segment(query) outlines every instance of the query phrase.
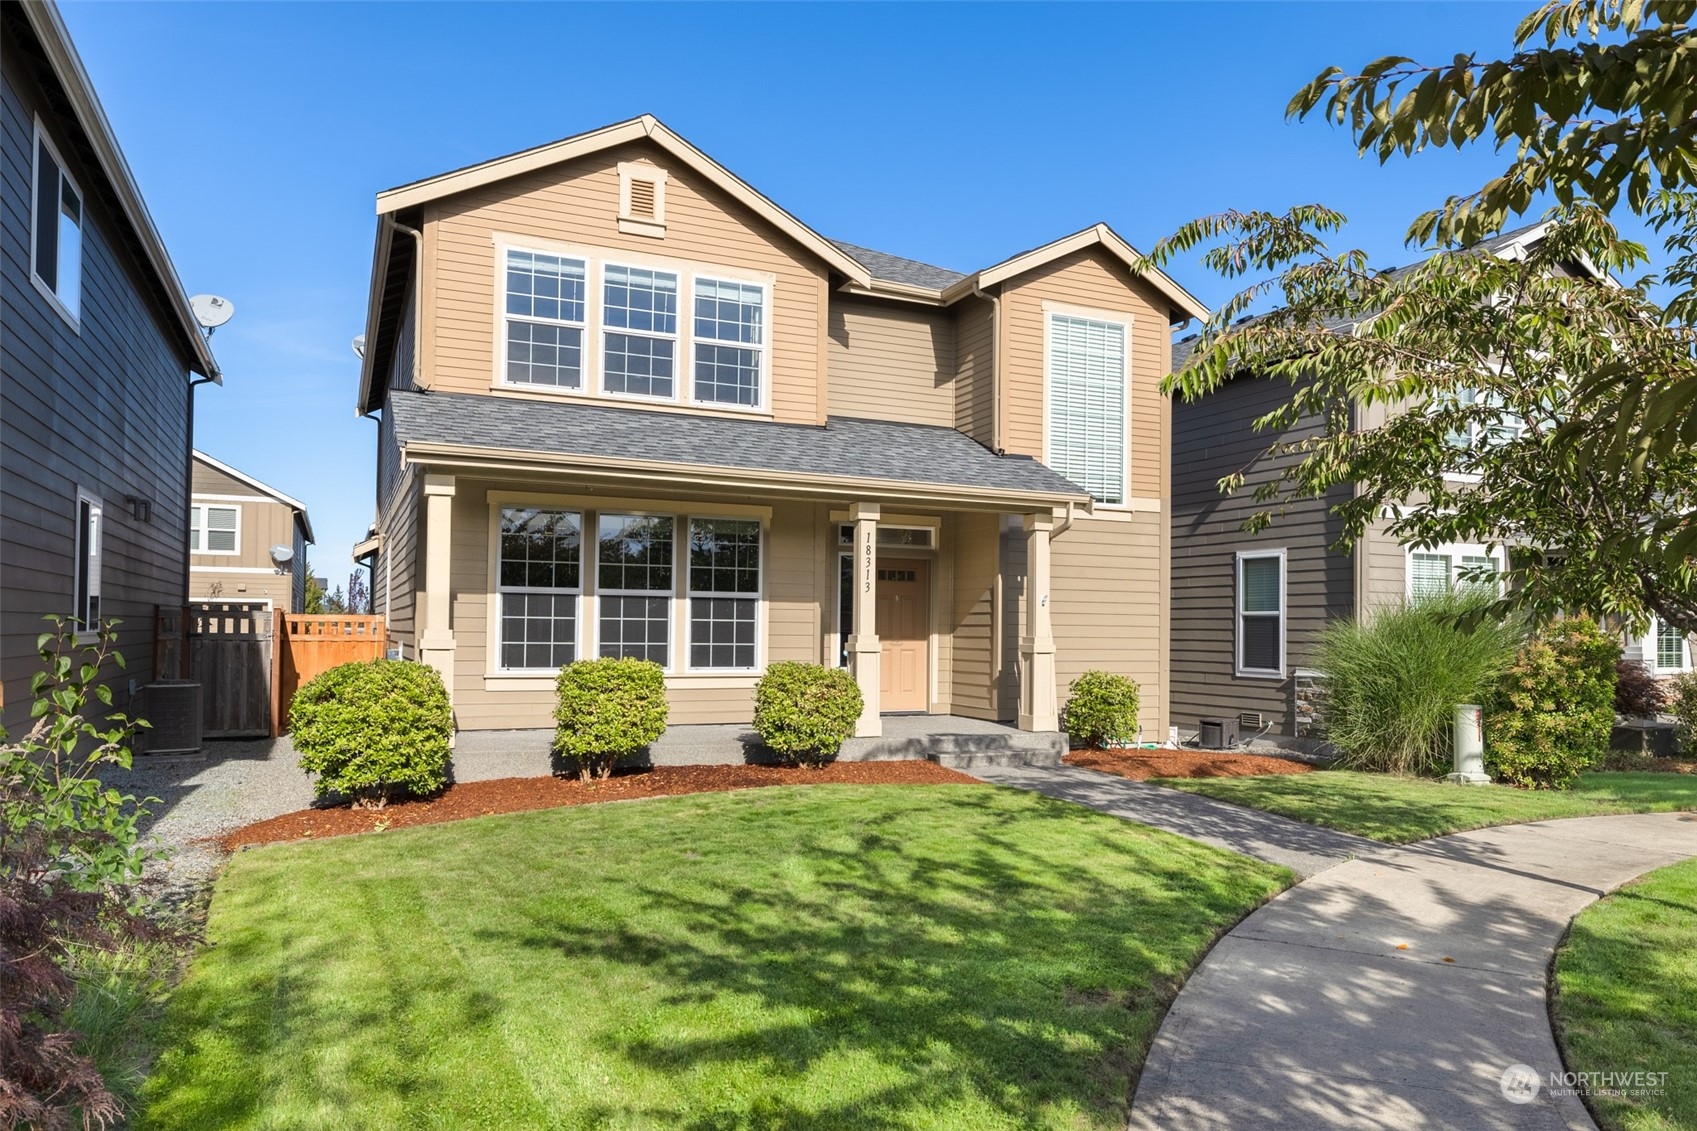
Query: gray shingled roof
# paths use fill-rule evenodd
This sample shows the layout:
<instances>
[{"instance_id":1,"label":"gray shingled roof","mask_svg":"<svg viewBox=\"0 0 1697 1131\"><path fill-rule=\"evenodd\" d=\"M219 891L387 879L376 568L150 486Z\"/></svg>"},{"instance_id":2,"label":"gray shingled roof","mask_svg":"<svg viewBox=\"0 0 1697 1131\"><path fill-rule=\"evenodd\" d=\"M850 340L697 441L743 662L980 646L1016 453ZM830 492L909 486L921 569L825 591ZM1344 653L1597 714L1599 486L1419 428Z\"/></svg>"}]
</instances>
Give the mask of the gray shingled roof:
<instances>
[{"instance_id":1,"label":"gray shingled roof","mask_svg":"<svg viewBox=\"0 0 1697 1131\"><path fill-rule=\"evenodd\" d=\"M834 417L823 427L631 409L569 401L541 401L476 394L391 390L387 399L399 443L443 444L646 462L682 463L764 472L833 476L1083 497L1089 493L1029 456L998 456L953 428Z\"/></svg>"},{"instance_id":2,"label":"gray shingled roof","mask_svg":"<svg viewBox=\"0 0 1697 1131\"><path fill-rule=\"evenodd\" d=\"M897 283L942 290L965 278L964 274L914 260L891 255L837 240L830 240L833 244L866 267L874 278Z\"/></svg>"}]
</instances>

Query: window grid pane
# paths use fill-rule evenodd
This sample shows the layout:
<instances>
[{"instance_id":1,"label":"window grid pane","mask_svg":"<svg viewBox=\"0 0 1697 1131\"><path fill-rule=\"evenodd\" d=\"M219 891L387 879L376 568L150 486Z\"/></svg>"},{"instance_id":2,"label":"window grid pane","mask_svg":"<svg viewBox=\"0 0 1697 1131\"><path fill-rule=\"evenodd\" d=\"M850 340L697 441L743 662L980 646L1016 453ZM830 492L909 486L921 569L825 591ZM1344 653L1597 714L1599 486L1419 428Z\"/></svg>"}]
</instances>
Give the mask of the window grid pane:
<instances>
[{"instance_id":1,"label":"window grid pane","mask_svg":"<svg viewBox=\"0 0 1697 1131\"><path fill-rule=\"evenodd\" d=\"M500 595L501 619L500 635L501 667L505 669L557 669L575 660L578 595L572 594L506 592Z\"/></svg>"},{"instance_id":2,"label":"window grid pane","mask_svg":"<svg viewBox=\"0 0 1697 1131\"><path fill-rule=\"evenodd\" d=\"M581 568L581 516L575 512L529 507L502 507L497 582L500 591L499 666L507 670L555 670L575 660Z\"/></svg>"},{"instance_id":3,"label":"window grid pane","mask_svg":"<svg viewBox=\"0 0 1697 1131\"><path fill-rule=\"evenodd\" d=\"M669 597L629 596L602 596L600 600L600 630L599 655L603 657L648 659L664 667L668 665L671 601Z\"/></svg>"},{"instance_id":4,"label":"window grid pane","mask_svg":"<svg viewBox=\"0 0 1697 1131\"><path fill-rule=\"evenodd\" d=\"M574 389L582 388L582 329L509 319L507 327L507 378L509 382L545 385Z\"/></svg>"},{"instance_id":5,"label":"window grid pane","mask_svg":"<svg viewBox=\"0 0 1697 1131\"><path fill-rule=\"evenodd\" d=\"M673 587L673 539L674 519L670 516L640 516L603 513L599 516L598 585L602 591L615 591L671 594Z\"/></svg>"},{"instance_id":6,"label":"window grid pane","mask_svg":"<svg viewBox=\"0 0 1697 1131\"><path fill-rule=\"evenodd\" d=\"M515 250L507 252L506 313L524 317L582 324L585 320L586 266L584 261Z\"/></svg>"},{"instance_id":7,"label":"window grid pane","mask_svg":"<svg viewBox=\"0 0 1697 1131\"><path fill-rule=\"evenodd\" d=\"M690 644L690 667L698 669L751 669L755 667L756 631L759 601L752 598L695 597L691 599Z\"/></svg>"},{"instance_id":8,"label":"window grid pane","mask_svg":"<svg viewBox=\"0 0 1697 1131\"><path fill-rule=\"evenodd\" d=\"M604 270L604 386L609 392L666 398L674 396L675 337L678 327L677 297L678 277L672 272L607 265Z\"/></svg>"},{"instance_id":9,"label":"window grid pane","mask_svg":"<svg viewBox=\"0 0 1697 1131\"><path fill-rule=\"evenodd\" d=\"M582 351L586 304L586 261L515 250L507 252L506 289L507 337L507 381L575 389L582 387Z\"/></svg>"},{"instance_id":10,"label":"window grid pane","mask_svg":"<svg viewBox=\"0 0 1697 1131\"><path fill-rule=\"evenodd\" d=\"M1240 632L1241 648L1240 667L1246 670L1277 671L1282 669L1279 638L1282 617L1275 615L1257 615L1245 614L1240 619Z\"/></svg>"},{"instance_id":11,"label":"window grid pane","mask_svg":"<svg viewBox=\"0 0 1697 1131\"><path fill-rule=\"evenodd\" d=\"M1240 563L1242 573L1240 589L1241 611L1248 613L1280 613L1280 580L1281 564L1280 559L1272 557L1242 559Z\"/></svg>"},{"instance_id":12,"label":"window grid pane","mask_svg":"<svg viewBox=\"0 0 1697 1131\"><path fill-rule=\"evenodd\" d=\"M1657 625L1657 667L1666 670L1683 670L1685 666L1684 646L1685 642L1684 634L1676 627L1658 620Z\"/></svg>"},{"instance_id":13,"label":"window grid pane","mask_svg":"<svg viewBox=\"0 0 1697 1131\"><path fill-rule=\"evenodd\" d=\"M698 401L754 407L759 404L761 356L764 332L765 289L755 285L702 278L695 283L695 318L694 395Z\"/></svg>"},{"instance_id":14,"label":"window grid pane","mask_svg":"<svg viewBox=\"0 0 1697 1131\"><path fill-rule=\"evenodd\" d=\"M689 589L692 594L758 594L760 578L760 523L756 520L692 519L690 523L690 558Z\"/></svg>"},{"instance_id":15,"label":"window grid pane","mask_svg":"<svg viewBox=\"0 0 1697 1131\"><path fill-rule=\"evenodd\" d=\"M1050 315L1050 453L1054 469L1087 489L1099 501L1118 504L1124 501L1126 417L1125 394L1126 368L1125 330L1122 325L1062 315Z\"/></svg>"}]
</instances>

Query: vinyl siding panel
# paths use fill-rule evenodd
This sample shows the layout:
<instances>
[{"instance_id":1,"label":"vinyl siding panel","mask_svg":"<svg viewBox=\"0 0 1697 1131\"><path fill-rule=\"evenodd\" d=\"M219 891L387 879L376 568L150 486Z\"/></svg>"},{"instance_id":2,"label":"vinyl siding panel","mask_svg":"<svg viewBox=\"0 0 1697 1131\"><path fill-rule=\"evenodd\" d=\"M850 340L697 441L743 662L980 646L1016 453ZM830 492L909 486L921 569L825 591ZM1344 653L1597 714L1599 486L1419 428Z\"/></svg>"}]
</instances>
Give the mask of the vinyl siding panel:
<instances>
[{"instance_id":1,"label":"vinyl siding panel","mask_svg":"<svg viewBox=\"0 0 1697 1131\"><path fill-rule=\"evenodd\" d=\"M951 427L955 426L955 331L952 317L944 311L904 304L888 303L832 295L829 317L829 414Z\"/></svg>"},{"instance_id":2,"label":"vinyl siding panel","mask_svg":"<svg viewBox=\"0 0 1697 1131\"><path fill-rule=\"evenodd\" d=\"M773 413L780 422L821 423L825 412L825 360L819 322L826 284L826 269L808 253L687 169L671 164L661 150L647 143L634 144L481 188L426 206L422 330L429 347L421 365L421 382L430 388L488 393L495 376L497 266L493 241L497 233L602 249L614 259L620 254L680 261L708 272L715 267L774 277L770 337ZM665 207L667 230L663 240L621 233L617 228L618 162L650 158L667 172Z\"/></svg>"},{"instance_id":3,"label":"vinyl siding panel","mask_svg":"<svg viewBox=\"0 0 1697 1131\"><path fill-rule=\"evenodd\" d=\"M0 673L5 697L0 719L13 732L28 719L30 677L38 666L34 643L47 614L72 614L77 487L82 486L104 502L102 612L121 621L118 646L129 666L110 680L118 710L131 706L129 688L152 680L154 618L159 605L179 605L185 594L186 485L188 473L187 362L173 343L166 315L147 293L149 275L117 240L121 221L107 210L98 174L79 162L75 125L55 114L34 84L37 64L23 57L10 15L0 58L0 267L0 531ZM80 331L66 324L30 280L30 222L34 113L38 112L84 196ZM129 495L151 502L151 522L133 520L124 503Z\"/></svg>"},{"instance_id":4,"label":"vinyl siding panel","mask_svg":"<svg viewBox=\"0 0 1697 1131\"><path fill-rule=\"evenodd\" d=\"M416 619L418 595L423 579L419 553L423 520L423 504L418 480L403 480L404 496L397 500L393 513L379 525L383 540L372 583L373 611L384 616L390 641L403 647L406 659L416 659Z\"/></svg>"},{"instance_id":5,"label":"vinyl siding panel","mask_svg":"<svg viewBox=\"0 0 1697 1131\"><path fill-rule=\"evenodd\" d=\"M1243 521L1263 506L1252 499L1255 486L1276 476L1294 457L1271 458L1265 453L1273 437L1253 430L1253 421L1290 397L1290 385L1282 381L1239 379L1197 401L1176 403L1173 408L1172 591L1171 638L1172 720L1187 735L1201 717L1232 716L1243 711L1261 711L1278 735L1292 735L1293 671L1311 665L1312 640L1327 619L1354 613L1354 568L1351 558L1328 549L1341 533L1341 524L1328 510L1348 497L1347 488L1326 499L1298 499L1265 530L1251 536L1240 528ZM1235 676L1236 616L1236 552L1278 549L1286 550L1287 638L1284 678L1252 678ZM1237 493L1223 497L1216 486L1220 478L1247 468L1247 484ZM1320 432L1318 420L1305 423L1285 435L1294 441Z\"/></svg>"},{"instance_id":6,"label":"vinyl siding panel","mask_svg":"<svg viewBox=\"0 0 1697 1131\"><path fill-rule=\"evenodd\" d=\"M1167 655L1162 633L1167 614L1164 549L1165 517L1157 511L1132 515L1129 521L1081 518L1051 545L1051 616L1056 648L1057 702L1064 704L1068 685L1086 670L1104 670L1133 678L1141 688L1140 720L1147 738L1164 741L1168 720ZM1012 535L1023 544L1023 530Z\"/></svg>"},{"instance_id":7,"label":"vinyl siding panel","mask_svg":"<svg viewBox=\"0 0 1697 1131\"><path fill-rule=\"evenodd\" d=\"M1000 517L992 514L965 513L946 516L942 532L944 552L951 553L954 561L946 625L953 637L950 661L951 695L947 709L952 713L969 717L994 720L1000 716L997 688L1000 680L996 667L998 651L993 638L996 579L998 570Z\"/></svg>"},{"instance_id":8,"label":"vinyl siding panel","mask_svg":"<svg viewBox=\"0 0 1697 1131\"><path fill-rule=\"evenodd\" d=\"M995 379L994 358L994 307L989 301L969 297L958 304L955 325L956 338L955 427L987 447L993 447Z\"/></svg>"}]
</instances>

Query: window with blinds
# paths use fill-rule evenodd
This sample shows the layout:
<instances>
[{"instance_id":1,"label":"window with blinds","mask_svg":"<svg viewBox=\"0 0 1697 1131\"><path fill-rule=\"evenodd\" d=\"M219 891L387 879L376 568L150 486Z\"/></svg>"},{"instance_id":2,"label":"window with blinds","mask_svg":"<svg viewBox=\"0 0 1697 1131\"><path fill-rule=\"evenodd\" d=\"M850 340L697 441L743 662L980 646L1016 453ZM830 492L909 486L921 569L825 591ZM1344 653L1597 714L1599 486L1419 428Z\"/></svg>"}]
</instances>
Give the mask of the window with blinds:
<instances>
[{"instance_id":1,"label":"window with blinds","mask_svg":"<svg viewBox=\"0 0 1697 1131\"><path fill-rule=\"evenodd\" d=\"M1056 471L1088 490L1097 501L1112 504L1125 503L1126 451L1127 330L1125 324L1061 314L1050 314L1048 345L1049 418L1049 463Z\"/></svg>"},{"instance_id":2,"label":"window with blinds","mask_svg":"<svg viewBox=\"0 0 1697 1131\"><path fill-rule=\"evenodd\" d=\"M1656 623L1656 667L1662 671L1684 671L1687 665L1686 660L1685 635L1678 628L1657 618Z\"/></svg>"},{"instance_id":3,"label":"window with blinds","mask_svg":"<svg viewBox=\"0 0 1697 1131\"><path fill-rule=\"evenodd\" d=\"M198 504L191 507L189 530L190 550L197 553L234 555L239 552L240 509L236 506L221 506Z\"/></svg>"},{"instance_id":4,"label":"window with blinds","mask_svg":"<svg viewBox=\"0 0 1697 1131\"><path fill-rule=\"evenodd\" d=\"M1239 553L1237 561L1237 673L1241 674L1282 676L1284 672L1284 555L1282 550L1262 553Z\"/></svg>"}]
</instances>

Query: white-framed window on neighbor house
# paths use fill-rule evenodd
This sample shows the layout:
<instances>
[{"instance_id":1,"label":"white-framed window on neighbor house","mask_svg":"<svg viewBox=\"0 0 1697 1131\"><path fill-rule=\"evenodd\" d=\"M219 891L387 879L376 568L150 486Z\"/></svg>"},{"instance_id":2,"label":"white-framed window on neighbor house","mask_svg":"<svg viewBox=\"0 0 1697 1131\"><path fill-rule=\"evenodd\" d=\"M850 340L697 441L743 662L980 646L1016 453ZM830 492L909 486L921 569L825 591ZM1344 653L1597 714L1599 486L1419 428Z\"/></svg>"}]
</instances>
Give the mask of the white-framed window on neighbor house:
<instances>
[{"instance_id":1,"label":"white-framed window on neighbor house","mask_svg":"<svg viewBox=\"0 0 1697 1131\"><path fill-rule=\"evenodd\" d=\"M1523 418L1504 407L1501 395L1464 385L1450 394L1454 403L1464 408L1483 407L1494 407L1500 410L1495 420L1470 419L1465 426L1449 433L1448 442L1454 447L1471 449L1486 448L1505 443L1519 436L1526 426Z\"/></svg>"},{"instance_id":2,"label":"white-framed window on neighbor house","mask_svg":"<svg viewBox=\"0 0 1697 1131\"><path fill-rule=\"evenodd\" d=\"M79 326L84 214L83 196L37 119L34 132L33 196L31 214L31 269L34 285L72 326Z\"/></svg>"},{"instance_id":3,"label":"white-framed window on neighbor house","mask_svg":"<svg viewBox=\"0 0 1697 1131\"><path fill-rule=\"evenodd\" d=\"M690 518L689 522L688 615L688 667L692 670L750 671L757 668L761 585L761 522L756 519Z\"/></svg>"},{"instance_id":4,"label":"white-framed window on neighbor house","mask_svg":"<svg viewBox=\"0 0 1697 1131\"><path fill-rule=\"evenodd\" d=\"M77 493L75 525L73 609L71 614L76 621L78 635L92 634L98 630L102 611L101 603L104 541L102 499L80 488Z\"/></svg>"},{"instance_id":5,"label":"white-framed window on neighbor house","mask_svg":"<svg viewBox=\"0 0 1697 1131\"><path fill-rule=\"evenodd\" d=\"M584 388L584 348L587 326L587 263L583 259L515 249L505 249L505 357L503 378L507 383L577 390Z\"/></svg>"},{"instance_id":6,"label":"white-framed window on neighbor house","mask_svg":"<svg viewBox=\"0 0 1697 1131\"><path fill-rule=\"evenodd\" d=\"M602 351L603 367L601 383L603 391L614 395L669 400L676 399L679 275L672 271L607 263L603 267Z\"/></svg>"},{"instance_id":7,"label":"white-framed window on neighbor house","mask_svg":"<svg viewBox=\"0 0 1697 1131\"><path fill-rule=\"evenodd\" d=\"M760 284L731 280L697 277L694 282L693 353L693 397L699 403L761 408L764 370L768 288Z\"/></svg>"},{"instance_id":8,"label":"white-framed window on neighbor house","mask_svg":"<svg viewBox=\"0 0 1697 1131\"><path fill-rule=\"evenodd\" d=\"M235 505L213 505L198 502L190 508L189 545L191 552L203 554L232 555L239 553L240 537L240 507Z\"/></svg>"},{"instance_id":9,"label":"white-framed window on neighbor house","mask_svg":"<svg viewBox=\"0 0 1697 1131\"><path fill-rule=\"evenodd\" d=\"M1680 629L1658 618L1653 618L1652 629L1648 642L1652 647L1649 653L1653 661L1655 674L1676 674L1690 670L1692 663L1691 651L1686 636Z\"/></svg>"},{"instance_id":10,"label":"white-framed window on neighbor house","mask_svg":"<svg viewBox=\"0 0 1697 1131\"><path fill-rule=\"evenodd\" d=\"M1097 501L1115 506L1126 502L1127 454L1128 322L1050 311L1047 328L1048 403L1047 407L1048 463L1053 469L1088 490Z\"/></svg>"},{"instance_id":11,"label":"white-framed window on neighbor house","mask_svg":"<svg viewBox=\"0 0 1697 1131\"><path fill-rule=\"evenodd\" d=\"M1286 603L1285 550L1278 549L1263 551L1241 551L1236 554L1236 615L1235 672L1241 676L1283 677L1285 665Z\"/></svg>"},{"instance_id":12,"label":"white-framed window on neighbor house","mask_svg":"<svg viewBox=\"0 0 1697 1131\"><path fill-rule=\"evenodd\" d=\"M1407 596L1414 601L1451 592L1461 585L1469 584L1494 586L1500 592L1501 580L1492 583L1483 578L1504 573L1501 549L1492 549L1481 545L1447 544L1433 547L1409 549L1407 565Z\"/></svg>"},{"instance_id":13,"label":"white-framed window on neighbor house","mask_svg":"<svg viewBox=\"0 0 1697 1131\"><path fill-rule=\"evenodd\" d=\"M598 538L596 588L598 605L598 652L599 656L645 659L670 670L670 643L674 581L674 535L676 523L674 516L602 513L598 516Z\"/></svg>"},{"instance_id":14,"label":"white-framed window on neighbor house","mask_svg":"<svg viewBox=\"0 0 1697 1131\"><path fill-rule=\"evenodd\" d=\"M577 511L524 506L501 507L496 585L499 608L498 667L506 671L555 671L578 658L581 583L582 517Z\"/></svg>"}]
</instances>

